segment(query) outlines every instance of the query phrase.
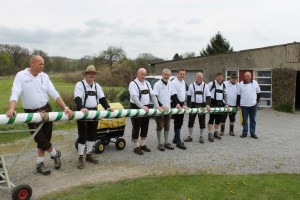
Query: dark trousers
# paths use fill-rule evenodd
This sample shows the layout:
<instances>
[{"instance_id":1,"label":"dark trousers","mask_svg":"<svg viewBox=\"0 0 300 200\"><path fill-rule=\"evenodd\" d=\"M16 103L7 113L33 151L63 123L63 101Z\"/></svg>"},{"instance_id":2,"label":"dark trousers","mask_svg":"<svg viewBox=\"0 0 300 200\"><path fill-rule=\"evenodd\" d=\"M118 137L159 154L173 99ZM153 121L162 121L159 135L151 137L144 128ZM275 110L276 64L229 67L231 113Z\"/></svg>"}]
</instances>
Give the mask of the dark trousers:
<instances>
[{"instance_id":1,"label":"dark trousers","mask_svg":"<svg viewBox=\"0 0 300 200\"><path fill-rule=\"evenodd\" d=\"M195 113L193 114L189 114L189 118L188 125L189 128L193 128L194 126L195 120L197 115L198 115L199 125L201 129L205 129L206 128L205 121L205 114ZM206 106L205 102L200 104L192 102L191 105L192 108L199 108L203 107L202 108Z\"/></svg>"},{"instance_id":2,"label":"dark trousers","mask_svg":"<svg viewBox=\"0 0 300 200\"><path fill-rule=\"evenodd\" d=\"M235 119L236 115L236 112L230 112L232 113L229 112L224 114L223 114L221 119L221 123L225 123L228 115L229 117L230 122L235 122L236 118ZM232 107L234 107L233 105Z\"/></svg>"},{"instance_id":3,"label":"dark trousers","mask_svg":"<svg viewBox=\"0 0 300 200\"><path fill-rule=\"evenodd\" d=\"M210 116L208 124L214 125L212 124L216 123L214 124L219 125L221 121L222 115L223 114L210 114ZM224 100L219 100L211 99L211 106L209 107L224 107L225 105L223 101Z\"/></svg>"},{"instance_id":4,"label":"dark trousers","mask_svg":"<svg viewBox=\"0 0 300 200\"><path fill-rule=\"evenodd\" d=\"M37 144L37 148L41 149L45 151L49 149L52 145L50 141L51 141L52 135L53 123L51 122L46 122L41 128L37 134L34 138L34 139ZM32 109L24 109L25 113L47 112L51 112L52 110L49 104L47 103L46 105L40 108L31 110ZM39 124L40 123L29 123L27 124L29 129L34 129L38 128ZM35 131L30 131L31 134L35 133L33 132Z\"/></svg>"},{"instance_id":5,"label":"dark trousers","mask_svg":"<svg viewBox=\"0 0 300 200\"><path fill-rule=\"evenodd\" d=\"M140 135L140 137L147 137L148 130L149 124L149 117L133 117L131 118L132 126L132 139L138 139ZM131 103L130 104L130 108L133 109L139 109L135 104Z\"/></svg>"},{"instance_id":6,"label":"dark trousers","mask_svg":"<svg viewBox=\"0 0 300 200\"><path fill-rule=\"evenodd\" d=\"M96 136L97 132L98 121L84 120L79 120L77 121L78 137L78 143L83 144L87 143L85 142L87 141L92 142L96 140Z\"/></svg>"}]
</instances>

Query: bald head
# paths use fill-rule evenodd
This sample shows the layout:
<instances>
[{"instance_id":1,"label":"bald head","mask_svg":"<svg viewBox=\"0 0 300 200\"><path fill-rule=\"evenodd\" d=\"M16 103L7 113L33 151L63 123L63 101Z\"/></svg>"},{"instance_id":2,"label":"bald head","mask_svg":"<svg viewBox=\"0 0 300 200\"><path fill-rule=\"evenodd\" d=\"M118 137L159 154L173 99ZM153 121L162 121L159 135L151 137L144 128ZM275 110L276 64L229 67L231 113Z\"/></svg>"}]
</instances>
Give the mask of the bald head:
<instances>
[{"instance_id":1,"label":"bald head","mask_svg":"<svg viewBox=\"0 0 300 200\"><path fill-rule=\"evenodd\" d=\"M147 72L145 68L139 68L137 72L137 77L139 81L143 82L145 80Z\"/></svg>"},{"instance_id":2,"label":"bald head","mask_svg":"<svg viewBox=\"0 0 300 200\"><path fill-rule=\"evenodd\" d=\"M31 57L30 62L31 63L33 63L38 61L45 60L39 55L35 55Z\"/></svg>"},{"instance_id":3,"label":"bald head","mask_svg":"<svg viewBox=\"0 0 300 200\"><path fill-rule=\"evenodd\" d=\"M245 72L244 75L244 82L248 82L246 83L251 82L252 76L250 72L248 71L249 72Z\"/></svg>"}]
</instances>

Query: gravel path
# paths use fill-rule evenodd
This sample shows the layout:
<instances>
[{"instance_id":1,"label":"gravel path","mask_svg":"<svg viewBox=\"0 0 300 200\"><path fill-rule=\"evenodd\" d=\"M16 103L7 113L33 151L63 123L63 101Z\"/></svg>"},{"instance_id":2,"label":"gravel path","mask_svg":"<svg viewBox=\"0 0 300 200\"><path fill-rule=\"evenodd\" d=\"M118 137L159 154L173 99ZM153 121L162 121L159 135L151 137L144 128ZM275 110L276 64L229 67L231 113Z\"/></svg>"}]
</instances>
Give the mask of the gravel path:
<instances>
[{"instance_id":1,"label":"gravel path","mask_svg":"<svg viewBox=\"0 0 300 200\"><path fill-rule=\"evenodd\" d=\"M148 175L155 175L179 173L190 173L199 172L219 174L247 174L252 173L256 174L265 173L300 173L300 146L299 142L300 128L300 114L290 114L278 112L268 109L263 109L258 112L257 117L257 131L258 141L249 137L243 139L239 137L242 129L237 123L235 130L236 136L233 137L228 135L228 125L226 128L226 133L221 140L210 144L207 140L207 133L205 133L205 144L198 143L199 133L198 124L194 130L194 141L190 143L185 143L188 149L184 151L177 148L173 151L169 150L162 152L157 149L157 143L155 127L155 121L151 118L147 142L148 146L152 149L152 153L147 153L143 156L139 156L133 153L133 144L130 142L131 128L130 118L127 119L126 129L124 137L127 143L126 148L121 151L116 150L113 143L109 144L106 148L103 154L97 155L100 160L100 165L87 164L85 169L81 170L76 168L77 160L77 155L74 146L74 142L76 138L76 130L67 132L55 131L54 146L63 151L62 152L63 167L59 170L52 169L52 175L46 176L39 175L34 172L36 151L33 147L19 160L17 165L11 172L13 182L17 184L22 183L29 183L34 189L33 199L38 199L38 197L48 192L65 189L77 185L84 183L92 183L99 182L116 181L127 178L133 178ZM188 135L187 119L186 115L182 132L184 137ZM0 196L9 199L8 191L0 190ZM48 155L46 164L52 167L53 164ZM173 136L173 129L172 127L170 141ZM6 146L2 144L0 147Z\"/></svg>"}]
</instances>

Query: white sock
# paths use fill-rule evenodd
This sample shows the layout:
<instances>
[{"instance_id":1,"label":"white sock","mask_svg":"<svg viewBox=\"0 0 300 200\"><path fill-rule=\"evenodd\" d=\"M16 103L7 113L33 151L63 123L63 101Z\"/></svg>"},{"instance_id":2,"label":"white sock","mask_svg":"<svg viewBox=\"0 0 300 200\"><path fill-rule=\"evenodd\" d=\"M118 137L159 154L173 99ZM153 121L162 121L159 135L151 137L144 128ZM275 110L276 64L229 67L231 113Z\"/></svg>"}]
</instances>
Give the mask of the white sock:
<instances>
[{"instance_id":1,"label":"white sock","mask_svg":"<svg viewBox=\"0 0 300 200\"><path fill-rule=\"evenodd\" d=\"M200 129L200 136L203 136L204 130L206 129Z\"/></svg>"},{"instance_id":2,"label":"white sock","mask_svg":"<svg viewBox=\"0 0 300 200\"><path fill-rule=\"evenodd\" d=\"M55 157L57 153L56 149L54 147L53 149L50 153L51 157Z\"/></svg>"},{"instance_id":3,"label":"white sock","mask_svg":"<svg viewBox=\"0 0 300 200\"><path fill-rule=\"evenodd\" d=\"M85 144L78 143L78 153L79 155L83 155L84 154Z\"/></svg>"},{"instance_id":4,"label":"white sock","mask_svg":"<svg viewBox=\"0 0 300 200\"><path fill-rule=\"evenodd\" d=\"M192 139L193 132L193 128L188 128L189 132L189 135Z\"/></svg>"},{"instance_id":5,"label":"white sock","mask_svg":"<svg viewBox=\"0 0 300 200\"><path fill-rule=\"evenodd\" d=\"M87 142L87 153L91 153L92 151L93 146L95 142L93 141L94 142L88 141Z\"/></svg>"},{"instance_id":6,"label":"white sock","mask_svg":"<svg viewBox=\"0 0 300 200\"><path fill-rule=\"evenodd\" d=\"M35 163L39 164L43 162L44 162L45 158L44 160L44 157L37 157L37 162Z\"/></svg>"},{"instance_id":7,"label":"white sock","mask_svg":"<svg viewBox=\"0 0 300 200\"><path fill-rule=\"evenodd\" d=\"M141 146L144 146L145 144L145 142L146 138L142 138L144 139L141 139Z\"/></svg>"}]
</instances>

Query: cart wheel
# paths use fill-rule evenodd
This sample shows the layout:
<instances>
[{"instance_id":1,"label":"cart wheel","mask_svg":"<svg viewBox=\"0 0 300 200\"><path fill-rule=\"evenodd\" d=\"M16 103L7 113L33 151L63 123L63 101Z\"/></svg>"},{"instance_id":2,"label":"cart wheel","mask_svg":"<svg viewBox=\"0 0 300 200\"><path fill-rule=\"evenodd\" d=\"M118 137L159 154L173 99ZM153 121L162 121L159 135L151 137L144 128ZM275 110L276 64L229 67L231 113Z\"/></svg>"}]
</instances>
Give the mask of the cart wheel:
<instances>
[{"instance_id":1,"label":"cart wheel","mask_svg":"<svg viewBox=\"0 0 300 200\"><path fill-rule=\"evenodd\" d=\"M99 154L103 153L104 149L105 149L105 145L103 141L101 140L97 142L96 141L95 148L95 152Z\"/></svg>"},{"instance_id":2,"label":"cart wheel","mask_svg":"<svg viewBox=\"0 0 300 200\"><path fill-rule=\"evenodd\" d=\"M104 139L103 141L105 145L108 145L110 143L110 139Z\"/></svg>"},{"instance_id":3,"label":"cart wheel","mask_svg":"<svg viewBox=\"0 0 300 200\"><path fill-rule=\"evenodd\" d=\"M123 150L124 149L126 145L126 141L122 138L121 138L117 139L117 140L115 144L116 149L121 150Z\"/></svg>"},{"instance_id":4,"label":"cart wheel","mask_svg":"<svg viewBox=\"0 0 300 200\"><path fill-rule=\"evenodd\" d=\"M32 190L31 186L30 186L26 184L19 184L21 185L17 185L14 189L13 187L12 195L12 199L15 200L29 200L32 194Z\"/></svg>"},{"instance_id":5,"label":"cart wheel","mask_svg":"<svg viewBox=\"0 0 300 200\"><path fill-rule=\"evenodd\" d=\"M78 151L78 142L79 144L78 139L76 139L75 146L75 147Z\"/></svg>"}]
</instances>

